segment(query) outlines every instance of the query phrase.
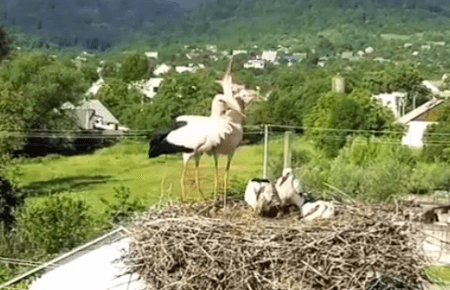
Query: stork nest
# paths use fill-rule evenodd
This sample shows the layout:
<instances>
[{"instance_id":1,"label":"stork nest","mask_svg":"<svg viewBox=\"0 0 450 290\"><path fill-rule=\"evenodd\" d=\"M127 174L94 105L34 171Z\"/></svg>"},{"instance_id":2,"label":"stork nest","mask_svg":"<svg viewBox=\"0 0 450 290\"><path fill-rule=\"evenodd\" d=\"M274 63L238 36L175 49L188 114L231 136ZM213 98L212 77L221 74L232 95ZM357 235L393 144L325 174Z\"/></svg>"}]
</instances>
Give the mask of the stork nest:
<instances>
[{"instance_id":1,"label":"stork nest","mask_svg":"<svg viewBox=\"0 0 450 290\"><path fill-rule=\"evenodd\" d=\"M171 207L159 212L152 212L128 228L131 249L126 259L132 271L140 275L144 280L148 289L246 289L250 290L265 289L423 289L423 279L421 271L425 265L425 259L419 250L422 240L419 229L413 221L418 219L411 202L388 204L375 204L359 203L350 205L338 204L338 217L333 219L304 221L296 214L280 219L267 219L255 216L254 212L239 201L228 199L228 208L222 209L223 198L217 200L199 204Z\"/></svg>"}]
</instances>

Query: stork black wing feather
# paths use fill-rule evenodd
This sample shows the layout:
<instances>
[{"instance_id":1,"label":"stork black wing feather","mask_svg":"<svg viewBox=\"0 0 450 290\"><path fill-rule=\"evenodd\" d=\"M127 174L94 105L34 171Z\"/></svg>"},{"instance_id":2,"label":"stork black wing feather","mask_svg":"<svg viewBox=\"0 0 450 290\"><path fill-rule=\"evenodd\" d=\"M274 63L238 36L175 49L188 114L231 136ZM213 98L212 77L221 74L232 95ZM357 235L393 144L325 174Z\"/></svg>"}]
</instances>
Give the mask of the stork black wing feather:
<instances>
[{"instance_id":1,"label":"stork black wing feather","mask_svg":"<svg viewBox=\"0 0 450 290\"><path fill-rule=\"evenodd\" d=\"M166 138L171 132L187 125L187 121L181 121L175 123L169 128L160 133L155 134L150 141L149 158L153 158L163 154L171 154L181 152L185 152L189 153L194 151L192 150L194 149L169 143Z\"/></svg>"}]
</instances>

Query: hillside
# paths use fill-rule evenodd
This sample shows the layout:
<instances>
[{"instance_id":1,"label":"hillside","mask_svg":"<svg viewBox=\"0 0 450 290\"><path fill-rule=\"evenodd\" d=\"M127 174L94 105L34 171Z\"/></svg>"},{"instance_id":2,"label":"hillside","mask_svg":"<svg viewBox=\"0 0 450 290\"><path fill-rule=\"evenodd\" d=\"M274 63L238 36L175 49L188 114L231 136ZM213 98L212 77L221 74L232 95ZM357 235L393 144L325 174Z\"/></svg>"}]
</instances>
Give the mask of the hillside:
<instances>
[{"instance_id":1,"label":"hillside","mask_svg":"<svg viewBox=\"0 0 450 290\"><path fill-rule=\"evenodd\" d=\"M55 0L32 1L28 0L5 0L0 3L0 11L6 25L23 27L28 34L62 47L78 46L87 49L103 51L108 49L140 46L149 47L166 46L171 44L215 42L227 47L258 45L267 46L276 46L280 41L288 45L295 45L299 48L327 46L329 41L335 47L354 48L376 42L376 35L389 33L410 34L427 32L425 38L437 41L444 39L447 35L450 8L447 2L440 0L429 1L409 0L352 0L348 1L338 0L218 0L201 3L193 10L187 10L175 2L124 0L107 1L103 0L92 1L74 0L65 1ZM39 42L32 45L39 46Z\"/></svg>"}]
</instances>

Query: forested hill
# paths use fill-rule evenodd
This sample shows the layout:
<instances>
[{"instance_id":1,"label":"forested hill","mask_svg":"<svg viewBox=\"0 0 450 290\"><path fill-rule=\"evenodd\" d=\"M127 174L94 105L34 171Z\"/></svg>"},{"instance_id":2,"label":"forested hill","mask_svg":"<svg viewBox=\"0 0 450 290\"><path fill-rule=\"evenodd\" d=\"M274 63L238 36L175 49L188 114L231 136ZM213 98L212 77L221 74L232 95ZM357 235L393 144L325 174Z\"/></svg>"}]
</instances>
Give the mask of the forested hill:
<instances>
[{"instance_id":1,"label":"forested hill","mask_svg":"<svg viewBox=\"0 0 450 290\"><path fill-rule=\"evenodd\" d=\"M373 39L371 36L384 33L410 34L426 32L431 40L441 40L449 27L450 13L450 4L445 0L248 0L211 0L203 4L201 0L190 0L200 2L194 10L187 10L174 2L154 0L141 1L137 0L2 0L0 4L0 9L4 24L24 27L31 34L39 37L50 36L51 42L61 46L80 46L90 49L104 50L119 44L154 46L158 44L214 42L228 46L246 46L258 44L270 47L281 41L289 41L295 38L300 43L319 41L316 37L318 33L337 46L356 46L363 41L366 45Z\"/></svg>"}]
</instances>

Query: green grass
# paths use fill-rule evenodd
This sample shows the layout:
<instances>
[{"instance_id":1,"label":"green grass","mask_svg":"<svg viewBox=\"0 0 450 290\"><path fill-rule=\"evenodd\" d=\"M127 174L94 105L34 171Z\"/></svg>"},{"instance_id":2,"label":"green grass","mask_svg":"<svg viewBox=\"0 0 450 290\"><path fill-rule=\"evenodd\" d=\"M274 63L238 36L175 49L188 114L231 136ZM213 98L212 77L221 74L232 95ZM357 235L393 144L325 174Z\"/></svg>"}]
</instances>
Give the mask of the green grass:
<instances>
[{"instance_id":1,"label":"green grass","mask_svg":"<svg viewBox=\"0 0 450 290\"><path fill-rule=\"evenodd\" d=\"M29 191L30 198L39 198L54 194L72 194L87 201L94 211L104 211L105 206L99 199L104 198L109 201L113 199L115 192L114 188L124 186L130 189L132 199L137 198L150 205L158 201L161 195L161 187L163 178L164 192L177 198L181 192L180 183L182 164L182 156L162 156L152 159L148 158L148 144L128 141L109 148L98 150L95 154L70 157L50 157L37 159L25 160L10 168L8 172L9 177L13 178L19 187ZM232 161L230 179L246 180L250 178L260 176L262 169L262 146L245 146L238 149ZM214 167L212 158L205 155L200 162L200 178L205 193L212 193ZM190 161L187 174L187 183L193 183L194 164ZM223 172L227 158L223 157L219 159L219 168ZM196 197L197 193L193 191L191 196ZM13 172L18 169L19 174ZM189 184L185 185L189 189Z\"/></svg>"},{"instance_id":2,"label":"green grass","mask_svg":"<svg viewBox=\"0 0 450 290\"><path fill-rule=\"evenodd\" d=\"M450 287L450 266L436 266L434 265L424 269L424 274L433 284L440 285L444 288L440 288L442 289L449 289Z\"/></svg>"}]
</instances>

